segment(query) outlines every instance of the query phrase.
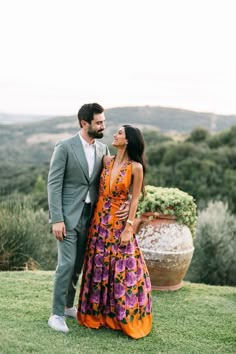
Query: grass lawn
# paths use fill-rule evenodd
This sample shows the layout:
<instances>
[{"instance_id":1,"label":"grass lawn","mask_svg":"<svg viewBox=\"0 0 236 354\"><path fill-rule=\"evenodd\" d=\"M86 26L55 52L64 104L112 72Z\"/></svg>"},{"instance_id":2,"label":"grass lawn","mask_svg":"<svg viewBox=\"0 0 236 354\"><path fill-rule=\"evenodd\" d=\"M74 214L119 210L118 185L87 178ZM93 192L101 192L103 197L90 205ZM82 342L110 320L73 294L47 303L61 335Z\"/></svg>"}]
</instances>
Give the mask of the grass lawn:
<instances>
[{"instance_id":1,"label":"grass lawn","mask_svg":"<svg viewBox=\"0 0 236 354\"><path fill-rule=\"evenodd\" d=\"M220 287L186 283L182 289L174 292L153 292L154 314L153 329L148 337L137 340L132 340L120 332L106 329L92 330L78 325L76 321L71 319L66 320L71 331L66 335L52 330L48 327L47 322L50 312L53 277L53 272L40 271L28 272L0 272L0 353L40 353L57 354L64 353L89 354L120 353L124 354L131 353L188 353L218 353L223 354L236 353L236 288L230 287Z\"/></svg>"}]
</instances>

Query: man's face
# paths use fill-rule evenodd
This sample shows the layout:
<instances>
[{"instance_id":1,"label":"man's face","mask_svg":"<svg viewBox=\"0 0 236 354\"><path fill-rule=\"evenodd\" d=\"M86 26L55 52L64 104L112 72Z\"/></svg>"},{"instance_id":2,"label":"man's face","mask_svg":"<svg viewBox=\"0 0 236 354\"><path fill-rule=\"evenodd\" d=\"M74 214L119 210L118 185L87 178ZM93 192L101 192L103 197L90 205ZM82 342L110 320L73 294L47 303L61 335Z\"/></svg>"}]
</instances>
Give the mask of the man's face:
<instances>
[{"instance_id":1,"label":"man's face","mask_svg":"<svg viewBox=\"0 0 236 354\"><path fill-rule=\"evenodd\" d=\"M105 117L104 113L97 113L99 114L94 114L93 121L92 119L91 124L88 125L88 129L87 132L90 137L99 139L103 137L103 132L105 128Z\"/></svg>"}]
</instances>

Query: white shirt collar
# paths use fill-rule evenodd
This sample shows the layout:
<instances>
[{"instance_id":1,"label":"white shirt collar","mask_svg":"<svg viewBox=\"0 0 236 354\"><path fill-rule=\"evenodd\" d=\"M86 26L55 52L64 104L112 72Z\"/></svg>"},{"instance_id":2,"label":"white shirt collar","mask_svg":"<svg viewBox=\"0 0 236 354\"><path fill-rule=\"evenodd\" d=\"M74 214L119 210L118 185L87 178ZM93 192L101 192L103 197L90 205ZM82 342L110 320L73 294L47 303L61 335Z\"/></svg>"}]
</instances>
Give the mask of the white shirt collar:
<instances>
[{"instance_id":1,"label":"white shirt collar","mask_svg":"<svg viewBox=\"0 0 236 354\"><path fill-rule=\"evenodd\" d=\"M96 141L95 139L94 142L91 144L88 143L82 136L80 132L79 131L79 136L84 147L85 148L95 147Z\"/></svg>"}]
</instances>

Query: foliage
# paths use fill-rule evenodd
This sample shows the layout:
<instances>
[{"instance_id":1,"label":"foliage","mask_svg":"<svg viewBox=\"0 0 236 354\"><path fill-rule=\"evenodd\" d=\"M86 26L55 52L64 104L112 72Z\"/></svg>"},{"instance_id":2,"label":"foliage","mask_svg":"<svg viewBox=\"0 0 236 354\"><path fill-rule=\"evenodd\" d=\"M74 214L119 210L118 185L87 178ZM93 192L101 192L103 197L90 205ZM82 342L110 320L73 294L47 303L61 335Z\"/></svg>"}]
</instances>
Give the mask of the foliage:
<instances>
[{"instance_id":1,"label":"foliage","mask_svg":"<svg viewBox=\"0 0 236 354\"><path fill-rule=\"evenodd\" d=\"M202 142L206 140L208 138L209 134L208 130L205 129L201 127L197 127L199 128L196 128L191 132L190 137L186 140L191 142L196 143Z\"/></svg>"},{"instance_id":2,"label":"foliage","mask_svg":"<svg viewBox=\"0 0 236 354\"><path fill-rule=\"evenodd\" d=\"M30 165L26 164L26 165L19 163L20 164L15 163L11 164L2 163L0 169L0 188L2 196L12 194L10 193L17 192L25 194L30 194L35 191L38 191L37 181L39 177L46 181L48 172L49 164L42 164Z\"/></svg>"},{"instance_id":3,"label":"foliage","mask_svg":"<svg viewBox=\"0 0 236 354\"><path fill-rule=\"evenodd\" d=\"M46 182L43 177L42 175L38 175L36 180L33 192L36 194L38 193L42 193L45 192L45 191L47 187Z\"/></svg>"},{"instance_id":4,"label":"foliage","mask_svg":"<svg viewBox=\"0 0 236 354\"><path fill-rule=\"evenodd\" d=\"M121 332L102 328L98 330L92 330L82 326L72 319L67 320L70 331L67 335L51 330L46 323L50 313L53 279L53 272L37 271L30 271L26 272L0 272L0 299L1 326L0 337L0 352L5 354L32 353L71 354L77 353L84 354L128 354L141 353L154 354L165 354L215 353L226 354L235 353L236 329L236 289L232 287L208 286L200 284L194 284L186 283L182 289L172 292L163 292L153 291L153 324L151 332L147 337L137 340L132 340Z\"/></svg>"},{"instance_id":5,"label":"foliage","mask_svg":"<svg viewBox=\"0 0 236 354\"><path fill-rule=\"evenodd\" d=\"M122 109L110 110L107 116L108 128L103 141L107 143L112 141L113 133L117 130L117 126L127 122L138 126L142 129L146 144L147 172L144 183L160 187L177 188L193 196L199 208L205 207L210 200L221 200L229 205L229 209L236 214L236 185L235 181L236 159L236 125L220 133L208 134L205 129L209 129L212 115L206 116L200 114L192 116L190 112L166 110L151 107L135 108L130 107L127 111ZM33 124L2 126L0 132L1 143L0 148L0 157L2 162L0 168L0 191L2 196L8 196L16 192L33 196L35 203L47 211L47 193L46 188L41 188L41 192L38 191L37 180L42 175L43 182L46 186L49 163L53 150L54 143L61 138L63 133L70 135L76 134L78 127L77 117L61 117L41 122L37 122ZM201 124L203 128L195 128L185 140L179 141L171 140L165 135L156 130L148 131L149 128L158 129L157 125L163 123L165 119L171 119L172 115L176 115L172 123L179 125L179 131L189 131L185 124L189 123L192 128ZM44 142L30 143L32 136L36 137L44 135L54 138ZM171 125L167 122L162 127L161 132L167 132ZM227 117L227 123L229 127L233 122L231 117ZM222 128L220 116L216 122ZM115 149L111 147L111 153L115 153ZM185 117L182 121L181 113ZM158 115L158 120L153 119ZM175 121L178 116L179 122ZM130 115L125 115L126 111Z\"/></svg>"},{"instance_id":6,"label":"foliage","mask_svg":"<svg viewBox=\"0 0 236 354\"><path fill-rule=\"evenodd\" d=\"M199 213L197 225L197 236L194 242L195 249L192 261L187 275L187 279L194 282L203 282L208 284L221 285L236 285L236 222L235 217L229 213L227 206L221 202L210 202L207 208Z\"/></svg>"},{"instance_id":7,"label":"foliage","mask_svg":"<svg viewBox=\"0 0 236 354\"><path fill-rule=\"evenodd\" d=\"M186 141L178 142L165 142L151 147L147 150L148 170L145 183L163 187L175 187L184 191L193 196L199 206L205 206L211 200L221 200L228 203L230 210L236 214L236 185L235 180L236 158L236 147L234 143L236 139L235 133L236 127L232 128L224 132L210 136L204 140L198 139L193 143L188 137ZM215 140L217 144L211 142Z\"/></svg>"},{"instance_id":8,"label":"foliage","mask_svg":"<svg viewBox=\"0 0 236 354\"><path fill-rule=\"evenodd\" d=\"M157 145L164 142L171 141L171 138L159 132L153 130L149 130L143 129L142 132L146 145L146 149L148 149L150 146Z\"/></svg>"},{"instance_id":9,"label":"foliage","mask_svg":"<svg viewBox=\"0 0 236 354\"><path fill-rule=\"evenodd\" d=\"M40 208L43 208L44 210L48 210L48 206L47 189L47 183L43 176L42 175L38 175L36 179L35 183L31 196L33 200L35 205Z\"/></svg>"},{"instance_id":10,"label":"foliage","mask_svg":"<svg viewBox=\"0 0 236 354\"><path fill-rule=\"evenodd\" d=\"M55 267L56 259L56 244L54 239L50 233L48 222L47 215L42 209L34 210L34 204L30 198L22 197L18 195L14 195L14 198L8 199L4 201L0 204L0 270L31 269L37 268L52 269Z\"/></svg>"},{"instance_id":11,"label":"foliage","mask_svg":"<svg viewBox=\"0 0 236 354\"><path fill-rule=\"evenodd\" d=\"M170 215L175 216L178 223L184 224L188 226L191 232L193 237L195 236L196 214L196 205L194 201L193 197L182 191L176 188L164 188L149 185L145 187L145 194L144 198L140 197L137 210L137 216L139 216L145 212L154 212L157 217L159 214Z\"/></svg>"},{"instance_id":12,"label":"foliage","mask_svg":"<svg viewBox=\"0 0 236 354\"><path fill-rule=\"evenodd\" d=\"M232 211L236 212L236 176L235 169L226 169L224 172L223 177L223 181L224 185L223 190L224 194L228 193L228 197L227 199L229 206Z\"/></svg>"},{"instance_id":13,"label":"foliage","mask_svg":"<svg viewBox=\"0 0 236 354\"><path fill-rule=\"evenodd\" d=\"M53 147L57 141L77 133L79 125L76 116L63 116L47 119L45 117L33 116L31 122L23 124L16 124L17 120L22 117L5 117L0 114L0 121L11 121L15 124L5 125L0 124L0 161L6 160L12 162L17 161L23 163L28 163L32 164L37 161L41 163L48 162L53 151ZM236 123L236 116L213 115L209 113L201 113L180 109L160 107L145 106L143 107L119 107L106 110L107 124L107 132L104 137L104 140L107 144L111 144L113 135L119 125L126 123L132 124L138 126L144 131L145 129L154 130L158 130L162 133L177 132L181 134L190 132L200 126L204 129L217 132L230 127ZM212 125L213 121L214 127Z\"/></svg>"},{"instance_id":14,"label":"foliage","mask_svg":"<svg viewBox=\"0 0 236 354\"><path fill-rule=\"evenodd\" d=\"M234 126L232 126L231 129L228 129L221 132L217 134L210 137L209 136L208 143L211 148L218 148L222 146L228 146L232 147L236 145L236 125Z\"/></svg>"}]
</instances>

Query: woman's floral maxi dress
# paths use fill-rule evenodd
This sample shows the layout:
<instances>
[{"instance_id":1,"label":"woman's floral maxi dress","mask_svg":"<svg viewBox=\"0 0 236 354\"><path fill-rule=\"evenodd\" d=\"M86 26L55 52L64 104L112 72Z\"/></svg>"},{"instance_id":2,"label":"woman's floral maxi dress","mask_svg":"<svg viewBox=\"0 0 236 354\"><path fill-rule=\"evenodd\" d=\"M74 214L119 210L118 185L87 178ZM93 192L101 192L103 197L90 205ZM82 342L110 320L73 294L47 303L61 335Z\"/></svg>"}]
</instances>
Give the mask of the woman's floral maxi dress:
<instances>
[{"instance_id":1,"label":"woman's floral maxi dress","mask_svg":"<svg viewBox=\"0 0 236 354\"><path fill-rule=\"evenodd\" d=\"M129 336L136 339L146 336L150 332L152 324L152 315L151 310L152 306L151 289L150 279L144 259L134 236L126 247L120 247L119 242L120 235L126 224L116 217L115 213L123 203L127 200L131 181L131 175L132 161L125 161L110 186L110 177L114 159L113 157L106 165L103 170L101 176L99 190L99 197L91 224L89 234L79 301L77 318L81 324L90 328L98 328L102 326L122 331Z\"/></svg>"}]
</instances>

